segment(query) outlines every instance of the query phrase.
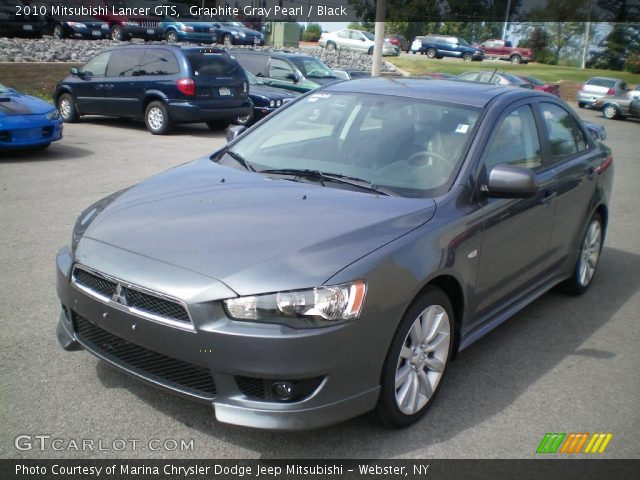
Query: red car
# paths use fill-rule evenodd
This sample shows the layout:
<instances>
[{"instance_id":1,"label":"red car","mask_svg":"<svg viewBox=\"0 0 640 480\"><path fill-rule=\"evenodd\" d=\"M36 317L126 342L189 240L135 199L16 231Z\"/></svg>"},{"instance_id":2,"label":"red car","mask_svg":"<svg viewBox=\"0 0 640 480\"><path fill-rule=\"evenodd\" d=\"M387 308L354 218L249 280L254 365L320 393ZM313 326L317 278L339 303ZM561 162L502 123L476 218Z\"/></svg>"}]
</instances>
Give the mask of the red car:
<instances>
[{"instance_id":1,"label":"red car","mask_svg":"<svg viewBox=\"0 0 640 480\"><path fill-rule=\"evenodd\" d=\"M531 85L535 90L542 91L553 94L560 97L559 84L555 83L548 83L531 76L521 75L515 75Z\"/></svg>"},{"instance_id":2,"label":"red car","mask_svg":"<svg viewBox=\"0 0 640 480\"><path fill-rule=\"evenodd\" d=\"M482 42L480 46L483 50L486 58L496 58L509 61L514 64L527 63L532 60L532 53L530 49L513 47L511 41L496 39L489 39Z\"/></svg>"}]
</instances>

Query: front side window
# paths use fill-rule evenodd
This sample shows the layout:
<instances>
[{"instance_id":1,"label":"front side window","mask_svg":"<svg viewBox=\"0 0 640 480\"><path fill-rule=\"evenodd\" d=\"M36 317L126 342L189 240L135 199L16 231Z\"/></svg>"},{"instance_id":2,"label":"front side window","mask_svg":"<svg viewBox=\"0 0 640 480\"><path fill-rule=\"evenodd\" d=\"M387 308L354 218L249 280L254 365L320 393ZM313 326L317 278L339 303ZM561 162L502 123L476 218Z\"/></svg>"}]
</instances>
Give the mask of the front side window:
<instances>
[{"instance_id":1,"label":"front side window","mask_svg":"<svg viewBox=\"0 0 640 480\"><path fill-rule=\"evenodd\" d=\"M483 160L487 172L497 165L506 164L534 170L542 166L541 148L539 137L532 110L528 104L514 110L501 121L484 153Z\"/></svg>"},{"instance_id":2,"label":"front side window","mask_svg":"<svg viewBox=\"0 0 640 480\"><path fill-rule=\"evenodd\" d=\"M587 139L582 130L575 120L568 111L556 104L548 103L545 102L540 105L545 123L549 142L551 150L552 161L557 162L587 149L588 145Z\"/></svg>"},{"instance_id":3,"label":"front side window","mask_svg":"<svg viewBox=\"0 0 640 480\"><path fill-rule=\"evenodd\" d=\"M259 129L245 133L233 147L233 151L248 161L255 170L276 169L305 169L355 177L392 191L399 195L411 197L428 197L445 191L457 172L465 150L473 135L480 110L473 107L437 103L407 98L359 93L317 92L287 108L286 114L275 115Z\"/></svg>"},{"instance_id":4,"label":"front side window","mask_svg":"<svg viewBox=\"0 0 640 480\"><path fill-rule=\"evenodd\" d=\"M337 36L341 38L350 38L350 31L346 30L344 30L339 32L338 32Z\"/></svg>"},{"instance_id":5,"label":"front side window","mask_svg":"<svg viewBox=\"0 0 640 480\"><path fill-rule=\"evenodd\" d=\"M272 78L278 79L289 80L290 76L294 74L292 67L286 62L282 60L273 58L270 62L268 76Z\"/></svg>"},{"instance_id":6,"label":"front side window","mask_svg":"<svg viewBox=\"0 0 640 480\"><path fill-rule=\"evenodd\" d=\"M87 76L94 77L100 77L105 75L108 63L112 52L108 51L98 55L86 64L82 69L81 72Z\"/></svg>"},{"instance_id":7,"label":"front side window","mask_svg":"<svg viewBox=\"0 0 640 480\"><path fill-rule=\"evenodd\" d=\"M312 57L293 57L291 60L305 77L314 78L335 78L334 72L324 64Z\"/></svg>"},{"instance_id":8,"label":"front side window","mask_svg":"<svg viewBox=\"0 0 640 480\"><path fill-rule=\"evenodd\" d=\"M137 49L121 49L123 50L114 51L109 61L106 72L106 76L111 77L126 77L133 76L140 62L143 50Z\"/></svg>"}]
</instances>

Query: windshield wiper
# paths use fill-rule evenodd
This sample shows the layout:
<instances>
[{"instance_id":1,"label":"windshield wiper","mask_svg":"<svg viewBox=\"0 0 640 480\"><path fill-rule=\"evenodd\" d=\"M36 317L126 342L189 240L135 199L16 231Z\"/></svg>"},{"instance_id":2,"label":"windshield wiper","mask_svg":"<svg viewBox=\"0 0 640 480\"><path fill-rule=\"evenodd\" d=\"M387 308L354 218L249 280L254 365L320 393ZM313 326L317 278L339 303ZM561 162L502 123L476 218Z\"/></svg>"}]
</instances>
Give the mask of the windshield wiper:
<instances>
[{"instance_id":1,"label":"windshield wiper","mask_svg":"<svg viewBox=\"0 0 640 480\"><path fill-rule=\"evenodd\" d=\"M226 154L242 166L247 170L252 172L256 171L248 161L242 157L240 154L228 149L223 150L222 155L218 157L216 161L219 163L222 157Z\"/></svg>"},{"instance_id":2,"label":"windshield wiper","mask_svg":"<svg viewBox=\"0 0 640 480\"><path fill-rule=\"evenodd\" d=\"M350 185L366 190L375 192L387 196L394 196L393 192L376 185L366 180L346 175L336 173L324 172L318 170L306 169L282 168L284 169L269 169L259 170L258 173L293 176L297 178L307 178L325 180Z\"/></svg>"}]
</instances>

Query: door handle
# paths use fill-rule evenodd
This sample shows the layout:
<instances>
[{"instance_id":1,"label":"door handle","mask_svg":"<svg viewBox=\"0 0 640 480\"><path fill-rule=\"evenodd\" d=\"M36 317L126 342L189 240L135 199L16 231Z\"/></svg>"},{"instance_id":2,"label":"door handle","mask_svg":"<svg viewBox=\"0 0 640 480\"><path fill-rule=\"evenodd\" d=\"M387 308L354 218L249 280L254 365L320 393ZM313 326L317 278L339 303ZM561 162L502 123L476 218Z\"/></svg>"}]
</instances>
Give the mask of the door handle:
<instances>
[{"instance_id":1,"label":"door handle","mask_svg":"<svg viewBox=\"0 0 640 480\"><path fill-rule=\"evenodd\" d=\"M547 204L556 197L557 197L557 192L554 192L547 190L543 192L543 198L541 199L541 203L546 204Z\"/></svg>"},{"instance_id":2,"label":"door handle","mask_svg":"<svg viewBox=\"0 0 640 480\"><path fill-rule=\"evenodd\" d=\"M105 84L105 89L108 90L110 90L114 88L114 84L107 84L106 86Z\"/></svg>"},{"instance_id":3,"label":"door handle","mask_svg":"<svg viewBox=\"0 0 640 480\"><path fill-rule=\"evenodd\" d=\"M104 87L105 86L101 84L97 84L96 86L95 84L95 89L98 90L102 90Z\"/></svg>"},{"instance_id":4,"label":"door handle","mask_svg":"<svg viewBox=\"0 0 640 480\"><path fill-rule=\"evenodd\" d=\"M586 175L588 179L593 179L595 175L595 170L593 167L589 167L586 172Z\"/></svg>"}]
</instances>

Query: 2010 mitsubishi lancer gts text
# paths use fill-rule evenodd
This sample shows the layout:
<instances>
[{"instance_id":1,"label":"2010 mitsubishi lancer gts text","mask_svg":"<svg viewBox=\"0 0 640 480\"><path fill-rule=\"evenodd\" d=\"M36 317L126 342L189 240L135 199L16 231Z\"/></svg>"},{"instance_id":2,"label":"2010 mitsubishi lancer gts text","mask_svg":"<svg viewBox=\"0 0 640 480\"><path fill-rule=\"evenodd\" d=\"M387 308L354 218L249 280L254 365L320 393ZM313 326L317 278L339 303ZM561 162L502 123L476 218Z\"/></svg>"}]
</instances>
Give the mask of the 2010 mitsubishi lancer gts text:
<instances>
[{"instance_id":1,"label":"2010 mitsubishi lancer gts text","mask_svg":"<svg viewBox=\"0 0 640 480\"><path fill-rule=\"evenodd\" d=\"M594 277L605 236L613 172L611 151L558 97L531 90L450 80L369 78L333 84L299 97L249 129L231 127L228 144L211 155L173 169L98 201L77 218L71 241L57 256L57 291L63 307L56 336L67 350L81 347L135 377L213 406L219 422L269 429L302 429L328 425L375 409L384 424L400 428L420 420L438 392L454 353L468 346L555 285L574 295L587 291Z\"/></svg>"}]
</instances>

